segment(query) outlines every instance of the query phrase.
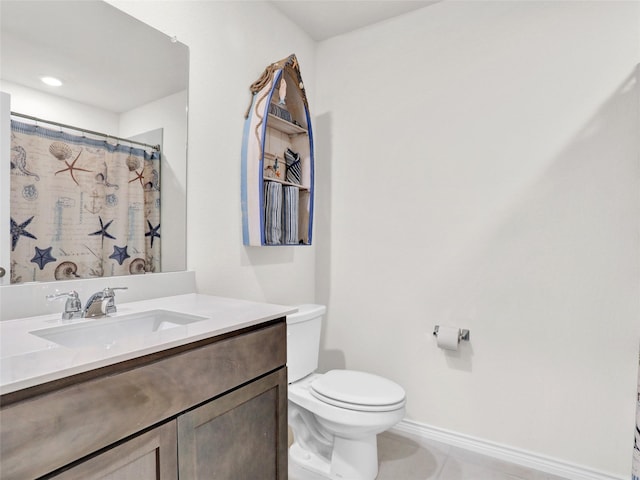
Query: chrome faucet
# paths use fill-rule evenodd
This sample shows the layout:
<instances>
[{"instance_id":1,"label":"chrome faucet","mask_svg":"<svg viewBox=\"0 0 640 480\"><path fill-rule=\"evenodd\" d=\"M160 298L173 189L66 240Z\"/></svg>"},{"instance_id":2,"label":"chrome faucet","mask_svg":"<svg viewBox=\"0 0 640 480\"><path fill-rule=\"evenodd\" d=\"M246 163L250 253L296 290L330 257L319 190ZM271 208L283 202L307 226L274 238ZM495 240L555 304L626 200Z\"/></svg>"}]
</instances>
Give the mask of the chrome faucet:
<instances>
[{"instance_id":1,"label":"chrome faucet","mask_svg":"<svg viewBox=\"0 0 640 480\"><path fill-rule=\"evenodd\" d=\"M82 316L86 318L102 317L117 311L115 303L115 295L114 290L125 290L129 287L117 287L111 288L107 287L101 291L94 293L87 301Z\"/></svg>"},{"instance_id":2,"label":"chrome faucet","mask_svg":"<svg viewBox=\"0 0 640 480\"><path fill-rule=\"evenodd\" d=\"M67 298L64 311L62 314L62 319L70 319L79 318L83 316L82 307L77 291L72 290L72 291L64 293L53 294L47 295L46 299L50 301L62 298Z\"/></svg>"},{"instance_id":3,"label":"chrome faucet","mask_svg":"<svg viewBox=\"0 0 640 480\"><path fill-rule=\"evenodd\" d=\"M56 300L62 298L66 298L65 308L62 314L62 319L68 320L78 318L91 318L102 317L117 311L115 303L115 295L114 290L125 290L129 287L115 287L111 288L107 287L101 291L95 293L88 299L84 309L82 309L82 305L77 292L73 290L69 292L52 294L45 296L48 301Z\"/></svg>"}]
</instances>

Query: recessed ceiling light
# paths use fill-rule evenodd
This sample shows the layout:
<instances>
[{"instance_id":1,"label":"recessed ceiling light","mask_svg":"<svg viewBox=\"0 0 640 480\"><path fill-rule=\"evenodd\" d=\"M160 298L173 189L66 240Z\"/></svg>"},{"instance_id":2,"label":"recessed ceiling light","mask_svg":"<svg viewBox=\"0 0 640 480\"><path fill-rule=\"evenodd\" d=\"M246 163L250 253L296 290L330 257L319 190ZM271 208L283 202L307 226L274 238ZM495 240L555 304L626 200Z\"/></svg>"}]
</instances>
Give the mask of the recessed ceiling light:
<instances>
[{"instance_id":1,"label":"recessed ceiling light","mask_svg":"<svg viewBox=\"0 0 640 480\"><path fill-rule=\"evenodd\" d=\"M45 77L41 77L41 81L47 85L57 87L62 85L62 81L54 77L46 76Z\"/></svg>"}]
</instances>

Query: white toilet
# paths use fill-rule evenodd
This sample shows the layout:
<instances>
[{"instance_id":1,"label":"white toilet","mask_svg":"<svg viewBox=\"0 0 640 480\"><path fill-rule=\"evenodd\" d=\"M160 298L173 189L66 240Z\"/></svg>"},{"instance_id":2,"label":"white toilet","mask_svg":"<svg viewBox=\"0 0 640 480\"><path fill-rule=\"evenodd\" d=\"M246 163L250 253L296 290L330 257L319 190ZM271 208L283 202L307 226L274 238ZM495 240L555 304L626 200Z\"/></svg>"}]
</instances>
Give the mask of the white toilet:
<instances>
[{"instance_id":1,"label":"white toilet","mask_svg":"<svg viewBox=\"0 0 640 480\"><path fill-rule=\"evenodd\" d=\"M403 388L388 379L364 372L347 370L333 370L324 374L314 373L317 368L322 317L326 310L325 305L298 305L299 312L287 316L288 415L288 422L293 432L294 441L289 450L289 462L292 467L311 472L314 477L341 480L374 480L378 472L377 447L377 434L389 429L404 417L406 400Z\"/></svg>"}]
</instances>

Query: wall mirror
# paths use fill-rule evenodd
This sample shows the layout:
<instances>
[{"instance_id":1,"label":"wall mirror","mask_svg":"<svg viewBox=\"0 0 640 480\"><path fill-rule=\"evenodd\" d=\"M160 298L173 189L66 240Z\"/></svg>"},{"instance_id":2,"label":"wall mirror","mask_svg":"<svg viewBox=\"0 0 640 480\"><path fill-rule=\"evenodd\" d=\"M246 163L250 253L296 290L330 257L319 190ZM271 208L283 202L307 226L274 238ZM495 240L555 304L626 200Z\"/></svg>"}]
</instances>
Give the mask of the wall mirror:
<instances>
[{"instance_id":1,"label":"wall mirror","mask_svg":"<svg viewBox=\"0 0 640 480\"><path fill-rule=\"evenodd\" d=\"M188 47L106 3L98 0L77 1L55 0L38 1L4 0L0 3L0 90L2 94L2 128L0 178L0 266L7 272L0 280L0 284L10 284L9 270L12 236L10 232L9 191L10 168L17 168L7 144L12 133L9 119L24 121L9 112L44 120L49 123L23 117L27 123L72 134L90 136L95 132L152 144L161 143L160 181L161 209L160 227L157 231L162 240L160 272L177 271L186 269L186 179L187 153ZM40 80L44 76L58 77L63 83L58 87L47 86Z\"/></svg>"}]
</instances>

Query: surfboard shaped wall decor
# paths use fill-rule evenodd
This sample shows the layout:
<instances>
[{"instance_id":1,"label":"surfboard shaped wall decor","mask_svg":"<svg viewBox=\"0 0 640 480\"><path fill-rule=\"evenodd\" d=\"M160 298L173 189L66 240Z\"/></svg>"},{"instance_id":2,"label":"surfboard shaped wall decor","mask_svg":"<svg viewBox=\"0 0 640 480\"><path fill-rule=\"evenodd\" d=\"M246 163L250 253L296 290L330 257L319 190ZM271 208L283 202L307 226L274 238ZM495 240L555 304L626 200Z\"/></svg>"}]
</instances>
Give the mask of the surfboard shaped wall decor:
<instances>
[{"instance_id":1,"label":"surfboard shaped wall decor","mask_svg":"<svg viewBox=\"0 0 640 480\"><path fill-rule=\"evenodd\" d=\"M242 150L242 190L243 244L252 246L277 245L310 245L312 241L314 194L314 155L311 119L305 90L296 56L292 55L268 66L260 77L251 86L252 102L245 116Z\"/></svg>"}]
</instances>

